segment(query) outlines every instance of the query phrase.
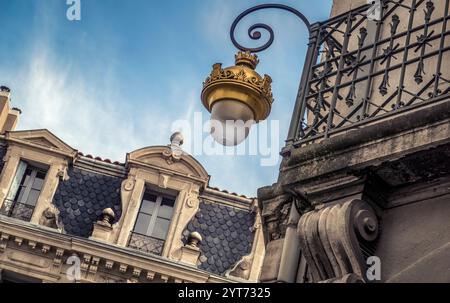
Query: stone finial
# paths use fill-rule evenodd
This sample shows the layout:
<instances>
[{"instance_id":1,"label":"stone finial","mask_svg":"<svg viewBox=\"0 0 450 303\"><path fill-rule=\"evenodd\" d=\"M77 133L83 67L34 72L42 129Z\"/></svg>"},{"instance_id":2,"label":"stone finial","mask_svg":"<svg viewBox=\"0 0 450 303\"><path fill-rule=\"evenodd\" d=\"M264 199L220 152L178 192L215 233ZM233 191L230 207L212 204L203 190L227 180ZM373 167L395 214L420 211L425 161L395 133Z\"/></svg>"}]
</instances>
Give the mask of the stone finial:
<instances>
[{"instance_id":1,"label":"stone finial","mask_svg":"<svg viewBox=\"0 0 450 303\"><path fill-rule=\"evenodd\" d=\"M10 88L9 88L5 86L0 86L0 91L9 93L10 92Z\"/></svg>"},{"instance_id":2,"label":"stone finial","mask_svg":"<svg viewBox=\"0 0 450 303\"><path fill-rule=\"evenodd\" d=\"M181 251L180 262L182 262L190 265L197 266L201 255L201 251L200 250L199 245L202 240L202 236L197 232L191 232L188 237L188 240L186 244L182 248L181 246Z\"/></svg>"},{"instance_id":3,"label":"stone finial","mask_svg":"<svg viewBox=\"0 0 450 303\"><path fill-rule=\"evenodd\" d=\"M183 145L184 141L183 134L182 136L181 132L176 132L171 135L170 140L171 146L175 146L180 147Z\"/></svg>"},{"instance_id":4,"label":"stone finial","mask_svg":"<svg viewBox=\"0 0 450 303\"><path fill-rule=\"evenodd\" d=\"M114 212L111 208L107 208L102 211L101 219L98 221L94 223L94 228L90 237L90 239L92 239L102 241L107 243L111 243L111 237L113 229L112 225L114 221L115 217L115 214Z\"/></svg>"},{"instance_id":5,"label":"stone finial","mask_svg":"<svg viewBox=\"0 0 450 303\"><path fill-rule=\"evenodd\" d=\"M163 152L163 156L166 160L166 162L170 165L180 160L182 156L183 152L181 146L183 143L184 138L180 132L176 132L171 135L170 140L170 146L169 144L170 149L166 150Z\"/></svg>"},{"instance_id":6,"label":"stone finial","mask_svg":"<svg viewBox=\"0 0 450 303\"><path fill-rule=\"evenodd\" d=\"M107 208L102 211L102 216L101 223L106 226L111 226L114 220L115 216L115 215L114 211L110 208Z\"/></svg>"},{"instance_id":7,"label":"stone finial","mask_svg":"<svg viewBox=\"0 0 450 303\"><path fill-rule=\"evenodd\" d=\"M202 236L198 232L194 231L195 232L191 232L188 237L188 243L187 245L191 247L198 247L202 240Z\"/></svg>"}]
</instances>

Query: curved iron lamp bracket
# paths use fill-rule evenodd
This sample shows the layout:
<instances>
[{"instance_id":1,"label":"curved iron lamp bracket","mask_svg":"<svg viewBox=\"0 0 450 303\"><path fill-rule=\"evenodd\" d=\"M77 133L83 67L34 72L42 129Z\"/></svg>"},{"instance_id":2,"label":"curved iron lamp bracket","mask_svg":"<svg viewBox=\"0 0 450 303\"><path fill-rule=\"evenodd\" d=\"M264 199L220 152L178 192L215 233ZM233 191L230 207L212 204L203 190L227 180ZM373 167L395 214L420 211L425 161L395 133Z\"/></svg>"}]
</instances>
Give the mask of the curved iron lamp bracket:
<instances>
[{"instance_id":1,"label":"curved iron lamp bracket","mask_svg":"<svg viewBox=\"0 0 450 303\"><path fill-rule=\"evenodd\" d=\"M243 46L236 41L234 33L237 25L243 18L252 13L259 10L266 9L271 9L271 8L284 10L292 13L299 17L307 27L308 31L310 32L311 25L307 18L300 12L292 7L281 4L262 4L250 8L241 13L233 22L230 31L230 36L231 40L235 47L242 51L249 51L255 53L260 52L265 50L271 46L274 40L274 33L272 28L268 25L264 23L258 23L253 25L248 29L248 33L249 37L253 40L259 40L261 37L261 32L257 29L263 29L267 31L270 36L268 41L263 45L259 47L253 48L248 48Z\"/></svg>"}]
</instances>

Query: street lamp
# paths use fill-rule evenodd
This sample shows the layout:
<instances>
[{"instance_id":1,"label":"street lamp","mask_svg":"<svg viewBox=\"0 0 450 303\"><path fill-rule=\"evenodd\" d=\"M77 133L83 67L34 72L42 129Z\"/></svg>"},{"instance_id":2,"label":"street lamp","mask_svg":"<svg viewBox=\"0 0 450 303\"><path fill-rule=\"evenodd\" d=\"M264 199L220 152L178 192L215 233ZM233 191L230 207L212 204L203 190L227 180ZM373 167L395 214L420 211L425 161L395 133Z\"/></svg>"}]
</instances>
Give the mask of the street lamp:
<instances>
[{"instance_id":1,"label":"street lamp","mask_svg":"<svg viewBox=\"0 0 450 303\"><path fill-rule=\"evenodd\" d=\"M233 44L240 50L235 56L235 66L223 68L221 63L214 64L212 71L203 84L203 88L201 96L202 103L211 114L210 129L211 135L218 143L228 146L237 145L246 139L252 125L266 119L270 113L273 101L271 86L272 80L268 75L261 76L255 70L259 60L255 53L265 50L273 43L274 33L270 26L260 23L254 25L249 28L248 34L251 39L256 40L261 39L261 33L256 29L264 29L270 33L269 41L259 48L245 48L235 40L234 31L239 21L252 12L263 9L274 8L285 10L295 14L304 22L309 30L310 24L303 14L291 7L279 4L263 4L248 9L238 16L231 26L230 35Z\"/></svg>"},{"instance_id":2,"label":"street lamp","mask_svg":"<svg viewBox=\"0 0 450 303\"><path fill-rule=\"evenodd\" d=\"M255 70L259 61L256 55L248 51L244 52L239 51L235 57L236 65L224 69L220 63L213 64L213 69L209 77L204 81L201 99L204 105L211 113L211 134L216 141L224 145L230 146L239 144L247 137L252 125L267 118L270 112L273 100L271 89L271 79L268 75L260 76Z\"/></svg>"}]
</instances>

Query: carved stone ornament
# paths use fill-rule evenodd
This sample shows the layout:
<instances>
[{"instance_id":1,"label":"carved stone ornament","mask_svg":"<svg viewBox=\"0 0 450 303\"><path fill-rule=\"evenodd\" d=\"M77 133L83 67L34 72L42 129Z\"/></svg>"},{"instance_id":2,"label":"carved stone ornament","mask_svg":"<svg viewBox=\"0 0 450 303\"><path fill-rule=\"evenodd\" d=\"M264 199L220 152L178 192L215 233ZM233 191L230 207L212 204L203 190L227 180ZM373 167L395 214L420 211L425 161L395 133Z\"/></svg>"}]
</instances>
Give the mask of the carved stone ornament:
<instances>
[{"instance_id":1,"label":"carved stone ornament","mask_svg":"<svg viewBox=\"0 0 450 303\"><path fill-rule=\"evenodd\" d=\"M188 206L186 207L193 208L198 204L198 198L193 194L189 194L186 200L186 204Z\"/></svg>"},{"instance_id":2,"label":"carved stone ornament","mask_svg":"<svg viewBox=\"0 0 450 303\"><path fill-rule=\"evenodd\" d=\"M54 207L47 207L42 213L42 214L39 220L39 224L50 228L58 229L57 220L57 214L58 212L56 208Z\"/></svg>"},{"instance_id":3,"label":"carved stone ornament","mask_svg":"<svg viewBox=\"0 0 450 303\"><path fill-rule=\"evenodd\" d=\"M67 168L60 168L62 169L58 169L57 176L59 178L63 181L68 181L70 178L67 172Z\"/></svg>"},{"instance_id":4,"label":"carved stone ornament","mask_svg":"<svg viewBox=\"0 0 450 303\"><path fill-rule=\"evenodd\" d=\"M158 186L165 189L166 188L167 188L170 178L170 176L163 174L161 174L159 175Z\"/></svg>"},{"instance_id":5,"label":"carved stone ornament","mask_svg":"<svg viewBox=\"0 0 450 303\"><path fill-rule=\"evenodd\" d=\"M114 211L110 208L107 208L102 211L102 213L101 220L97 221L97 223L104 226L111 227L114 220L115 219L115 215Z\"/></svg>"},{"instance_id":6,"label":"carved stone ornament","mask_svg":"<svg viewBox=\"0 0 450 303\"><path fill-rule=\"evenodd\" d=\"M320 209L308 212L301 217L298 223L298 232L300 239L301 251L306 260L313 282L325 282L341 280L345 280L347 275L352 273L350 281L365 281L366 277L366 266L363 254L360 248L360 244L369 245L377 239L378 235L378 220L372 207L364 201L355 199L344 203L334 204Z\"/></svg>"},{"instance_id":7,"label":"carved stone ornament","mask_svg":"<svg viewBox=\"0 0 450 303\"><path fill-rule=\"evenodd\" d=\"M291 206L291 203L286 202L284 203L279 205L275 210L275 215L277 219L269 224L268 229L269 234L270 236L270 240L276 240L284 237L286 231L286 227L288 223L289 214Z\"/></svg>"},{"instance_id":8,"label":"carved stone ornament","mask_svg":"<svg viewBox=\"0 0 450 303\"><path fill-rule=\"evenodd\" d=\"M251 256L245 256L237 263L235 267L231 270L230 271L228 275L231 276L236 277L247 280L250 276L251 266L253 261Z\"/></svg>"},{"instance_id":9,"label":"carved stone ornament","mask_svg":"<svg viewBox=\"0 0 450 303\"><path fill-rule=\"evenodd\" d=\"M133 190L135 184L135 180L130 178L129 178L123 182L123 188L125 191L129 191Z\"/></svg>"},{"instance_id":10,"label":"carved stone ornament","mask_svg":"<svg viewBox=\"0 0 450 303\"><path fill-rule=\"evenodd\" d=\"M176 132L171 135L169 149L164 150L162 154L168 164L170 165L176 162L180 161L183 154L183 151L181 147L183 143L184 140L182 135L180 132Z\"/></svg>"}]
</instances>

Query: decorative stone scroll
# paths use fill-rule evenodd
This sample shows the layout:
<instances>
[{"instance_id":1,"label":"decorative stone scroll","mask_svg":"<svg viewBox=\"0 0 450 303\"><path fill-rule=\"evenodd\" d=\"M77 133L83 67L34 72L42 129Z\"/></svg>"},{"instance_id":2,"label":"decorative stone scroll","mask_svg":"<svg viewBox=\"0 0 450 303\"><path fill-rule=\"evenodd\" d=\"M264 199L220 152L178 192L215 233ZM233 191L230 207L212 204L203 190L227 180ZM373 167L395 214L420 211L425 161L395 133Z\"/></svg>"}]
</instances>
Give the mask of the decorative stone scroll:
<instances>
[{"instance_id":1,"label":"decorative stone scroll","mask_svg":"<svg viewBox=\"0 0 450 303\"><path fill-rule=\"evenodd\" d=\"M241 258L241 259L231 270L230 269L226 275L227 276L231 276L236 277L247 280L249 279L252 265L253 261L252 255L248 255Z\"/></svg>"},{"instance_id":2,"label":"decorative stone scroll","mask_svg":"<svg viewBox=\"0 0 450 303\"><path fill-rule=\"evenodd\" d=\"M306 260L313 282L323 282L341 280L347 280L344 278L351 274L352 281L365 281L366 277L366 266L362 252L360 248L360 244L374 243L378 236L378 220L372 207L364 201L355 199L344 203L334 204L320 209L305 213L299 220L297 229L300 239L301 250Z\"/></svg>"}]
</instances>

